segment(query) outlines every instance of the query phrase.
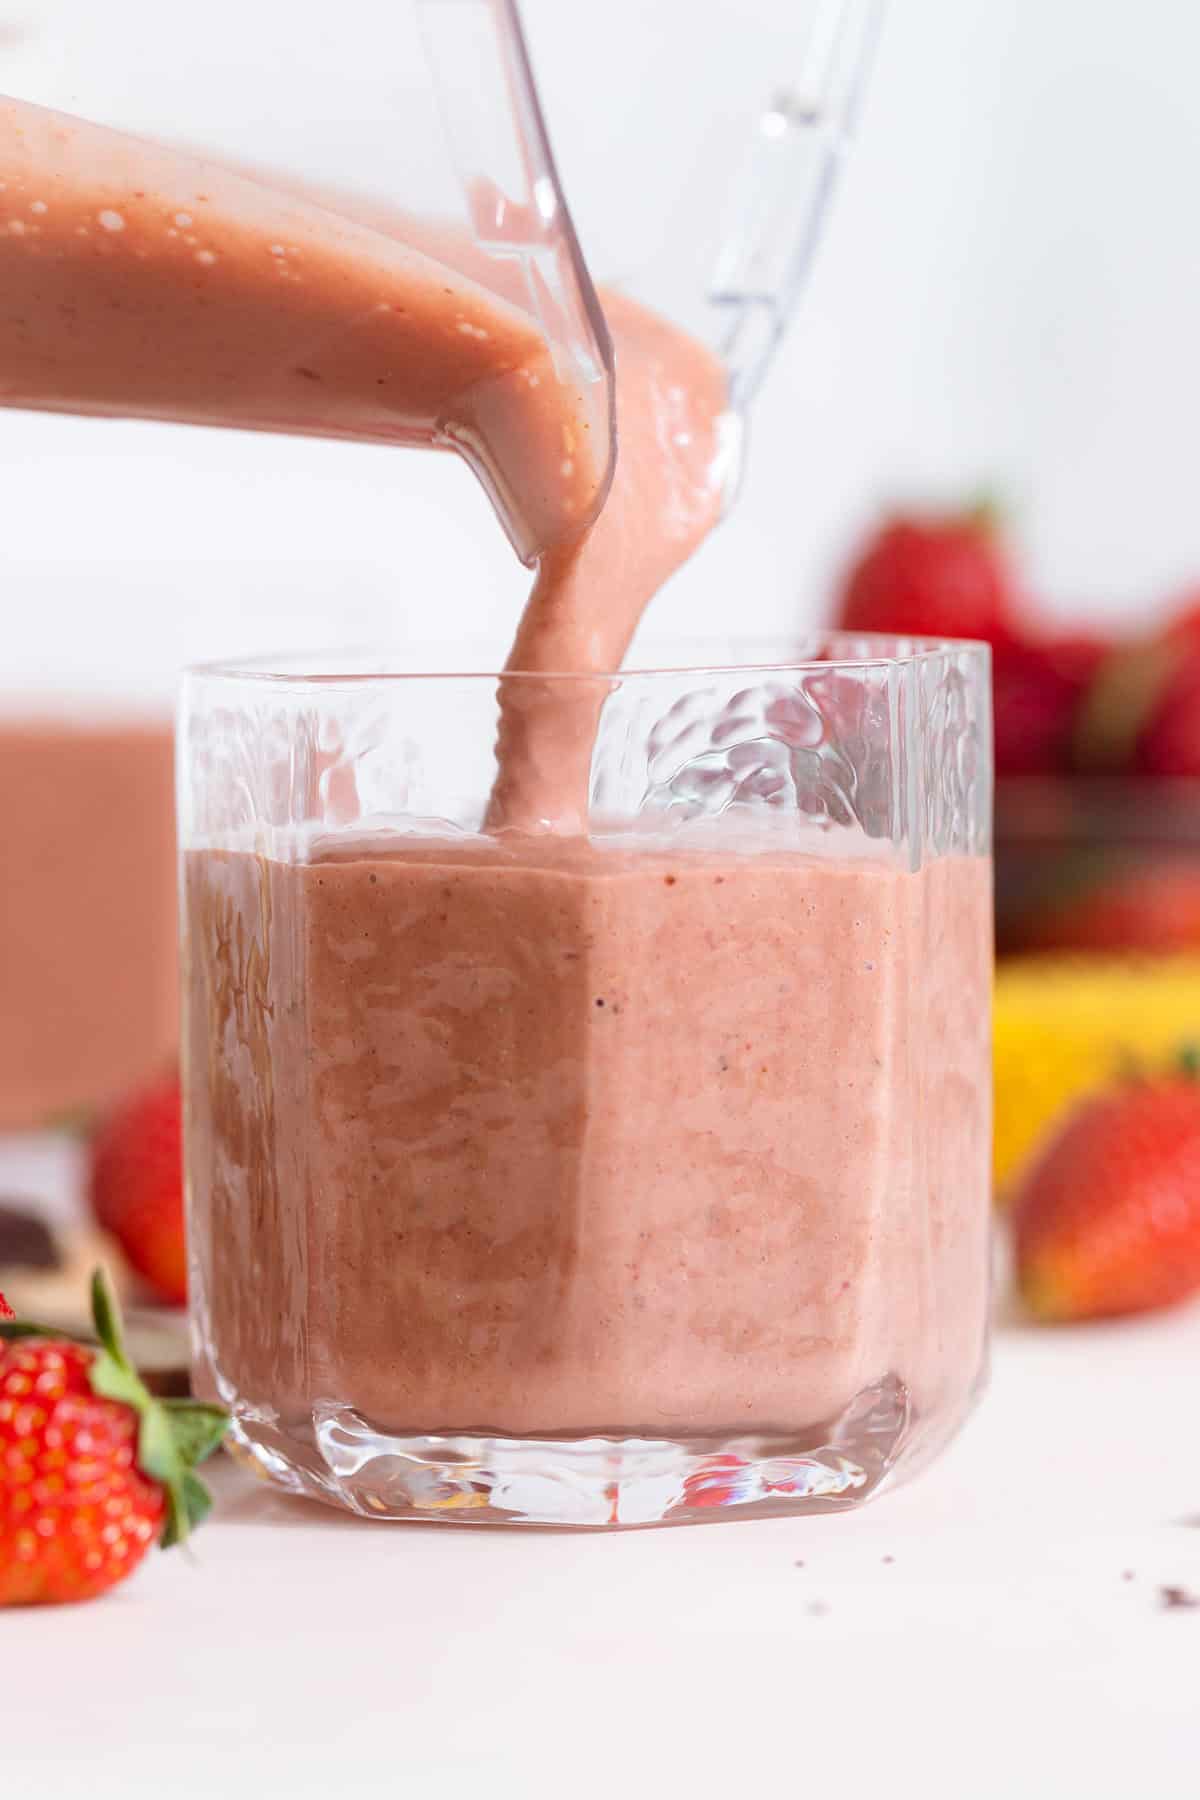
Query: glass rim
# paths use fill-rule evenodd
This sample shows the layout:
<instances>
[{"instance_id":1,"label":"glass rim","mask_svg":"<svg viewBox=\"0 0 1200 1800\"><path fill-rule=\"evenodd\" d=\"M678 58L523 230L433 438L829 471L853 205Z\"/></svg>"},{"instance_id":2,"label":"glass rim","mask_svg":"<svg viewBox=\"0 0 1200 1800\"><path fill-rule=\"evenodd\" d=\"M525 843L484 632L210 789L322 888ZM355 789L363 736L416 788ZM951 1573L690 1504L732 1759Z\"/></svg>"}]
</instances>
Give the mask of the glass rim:
<instances>
[{"instance_id":1,"label":"glass rim","mask_svg":"<svg viewBox=\"0 0 1200 1800\"><path fill-rule=\"evenodd\" d=\"M983 640L815 630L808 637L816 648L809 654L784 652L779 640L681 640L673 647L678 654L648 662L638 660L614 669L578 670L532 670L465 667L350 667L355 660L397 661L406 654L402 644L346 646L310 651L266 653L243 658L199 662L183 668L181 679L320 689L340 686L445 681L582 683L689 676L721 676L855 672L916 666L934 662L948 654L973 656L986 665L992 648ZM740 644L747 654L732 659L713 655L718 647ZM410 647L415 656L433 647L417 643ZM708 660L691 660L690 644L698 657L707 649Z\"/></svg>"}]
</instances>

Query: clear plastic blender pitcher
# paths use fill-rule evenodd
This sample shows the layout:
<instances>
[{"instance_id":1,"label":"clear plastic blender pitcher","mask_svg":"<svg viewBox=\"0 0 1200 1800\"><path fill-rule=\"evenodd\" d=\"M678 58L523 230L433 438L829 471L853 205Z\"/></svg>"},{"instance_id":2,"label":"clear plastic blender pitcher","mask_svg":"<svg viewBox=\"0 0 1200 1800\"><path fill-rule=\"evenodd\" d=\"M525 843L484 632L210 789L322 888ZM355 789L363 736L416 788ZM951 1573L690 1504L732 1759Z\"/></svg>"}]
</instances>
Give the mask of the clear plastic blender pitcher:
<instances>
[{"instance_id":1,"label":"clear plastic blender pitcher","mask_svg":"<svg viewBox=\"0 0 1200 1800\"><path fill-rule=\"evenodd\" d=\"M612 348L555 170L515 6L508 0L350 0L333 14L312 0L253 8L215 0L193 30L146 0L119 0L95 14L46 0L27 35L7 52L0 124L4 219L0 247L0 397L7 405L157 418L453 448L482 479L521 557L532 562L557 530L581 528L602 505L613 460ZM620 4L584 34L578 8L533 4L530 17L599 268L718 348L729 368L732 410L745 409L795 303L873 34L876 0L819 0L781 15L776 6L644 9ZM518 492L512 397L467 364L451 411L397 407L377 374L346 383L346 359L384 331L367 304L416 251L503 303L526 334L514 353L530 363L540 345L549 379L571 390L585 453L566 525ZM206 229L211 208L276 229L280 309L251 336L222 279L221 248ZM144 270L135 289L116 281L113 261L146 193L164 202L163 231L136 251L166 281L193 278L203 304L186 357L160 346ZM300 263L332 214L360 262L361 280L313 306ZM336 360L339 399L315 393L322 355ZM90 204L63 227L63 203L85 191ZM113 345L121 321L133 342Z\"/></svg>"}]
</instances>

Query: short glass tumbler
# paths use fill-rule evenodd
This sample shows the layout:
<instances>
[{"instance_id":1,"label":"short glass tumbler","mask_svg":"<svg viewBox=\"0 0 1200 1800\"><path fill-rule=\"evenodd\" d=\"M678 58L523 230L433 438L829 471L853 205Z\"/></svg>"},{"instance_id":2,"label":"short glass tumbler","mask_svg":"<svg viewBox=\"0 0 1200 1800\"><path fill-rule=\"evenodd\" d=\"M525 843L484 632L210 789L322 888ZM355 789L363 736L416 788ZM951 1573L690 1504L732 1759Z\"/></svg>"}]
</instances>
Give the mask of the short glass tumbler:
<instances>
[{"instance_id":1,"label":"short glass tumbler","mask_svg":"<svg viewBox=\"0 0 1200 1800\"><path fill-rule=\"evenodd\" d=\"M822 639L787 653L592 677L410 673L389 653L199 669L186 677L179 744L185 1030L186 1161L198 1388L232 1408L234 1443L282 1486L377 1518L613 1526L847 1508L928 1459L960 1425L983 1381L988 1307L991 927L989 670L983 647L867 637ZM540 706L584 720L584 791L573 828L542 832L496 826L497 724Z\"/></svg>"}]
</instances>

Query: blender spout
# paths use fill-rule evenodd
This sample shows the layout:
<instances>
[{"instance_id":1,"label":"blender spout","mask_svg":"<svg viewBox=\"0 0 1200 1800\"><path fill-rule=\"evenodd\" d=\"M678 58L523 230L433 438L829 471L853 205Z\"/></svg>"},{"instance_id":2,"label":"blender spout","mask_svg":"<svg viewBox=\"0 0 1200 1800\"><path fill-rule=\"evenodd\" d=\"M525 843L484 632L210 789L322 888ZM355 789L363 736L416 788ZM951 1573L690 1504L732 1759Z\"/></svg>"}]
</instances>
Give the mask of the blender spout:
<instances>
[{"instance_id":1,"label":"blender spout","mask_svg":"<svg viewBox=\"0 0 1200 1800\"><path fill-rule=\"evenodd\" d=\"M546 341L558 380L575 389L588 422L587 439L594 465L594 490L583 523L593 523L611 486L616 450L614 351L603 311L582 253L555 164L515 0L416 0L426 59L477 250L514 280Z\"/></svg>"}]
</instances>

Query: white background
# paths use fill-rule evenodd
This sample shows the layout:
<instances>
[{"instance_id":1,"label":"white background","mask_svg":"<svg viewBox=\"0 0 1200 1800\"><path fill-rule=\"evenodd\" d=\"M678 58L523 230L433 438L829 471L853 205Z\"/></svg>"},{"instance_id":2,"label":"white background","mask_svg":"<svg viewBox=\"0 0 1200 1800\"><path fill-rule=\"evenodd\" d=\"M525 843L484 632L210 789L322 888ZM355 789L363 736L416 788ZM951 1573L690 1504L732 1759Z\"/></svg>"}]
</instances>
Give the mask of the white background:
<instances>
[{"instance_id":1,"label":"white background","mask_svg":"<svg viewBox=\"0 0 1200 1800\"><path fill-rule=\"evenodd\" d=\"M748 484L737 513L659 605L663 628L717 629L735 617L746 630L783 630L819 611L840 555L877 504L893 496L949 496L988 483L1012 501L1032 581L1063 612L1145 612L1200 566L1200 508L1196 503L1200 368L1193 341L1200 280L1199 8L1171 0L894 0L861 130L802 317L758 409ZM378 450L0 413L0 684L168 693L174 667L192 657L390 634L461 635L502 649L526 583L467 474L447 459ZM712 0L658 0L652 9L612 6L605 38L584 0L527 0L529 32L583 236L606 252L612 226L598 219L597 192L637 198L654 171L632 155L629 125L664 103L659 92L639 90L623 19L642 11L660 34L703 17L729 33L730 57L754 55L753 10ZM16 48L0 41L0 73L19 86L39 52L19 31L41 9L10 0L0 13ZM672 98L701 120L722 101L725 59L716 56L706 82ZM788 15L784 0L757 0L757 11ZM597 255L597 274L629 275Z\"/></svg>"}]
</instances>

